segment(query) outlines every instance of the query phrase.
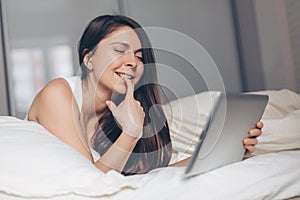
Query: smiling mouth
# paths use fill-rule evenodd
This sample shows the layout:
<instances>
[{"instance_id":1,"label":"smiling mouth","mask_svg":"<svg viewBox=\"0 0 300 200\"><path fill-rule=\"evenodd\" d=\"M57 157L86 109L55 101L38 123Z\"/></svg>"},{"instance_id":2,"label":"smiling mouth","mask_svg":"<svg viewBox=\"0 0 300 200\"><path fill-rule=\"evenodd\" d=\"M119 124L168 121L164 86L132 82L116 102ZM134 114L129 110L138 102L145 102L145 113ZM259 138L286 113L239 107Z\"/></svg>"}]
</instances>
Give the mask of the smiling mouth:
<instances>
[{"instance_id":1,"label":"smiling mouth","mask_svg":"<svg viewBox=\"0 0 300 200\"><path fill-rule=\"evenodd\" d=\"M126 78L130 80L134 79L134 77L130 75L125 74L123 73L115 72L118 76L122 78Z\"/></svg>"}]
</instances>

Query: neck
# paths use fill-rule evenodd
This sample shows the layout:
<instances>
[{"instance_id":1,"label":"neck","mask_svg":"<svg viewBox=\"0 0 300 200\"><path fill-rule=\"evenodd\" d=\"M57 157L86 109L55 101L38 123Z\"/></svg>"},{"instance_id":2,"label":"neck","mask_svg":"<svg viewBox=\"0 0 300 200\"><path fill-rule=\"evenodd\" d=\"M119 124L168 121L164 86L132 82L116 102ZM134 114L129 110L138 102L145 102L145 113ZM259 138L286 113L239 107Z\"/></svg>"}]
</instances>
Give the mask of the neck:
<instances>
[{"instance_id":1,"label":"neck","mask_svg":"<svg viewBox=\"0 0 300 200\"><path fill-rule=\"evenodd\" d=\"M85 78L87 79L82 80L82 93L83 103L81 111L81 116L82 120L81 122L86 132L87 138L89 142L89 145L91 145L91 139L95 131L95 129L97 122L103 115L107 110L108 109L105 102L107 100L109 100L111 95L109 93L106 89L99 86L97 82L93 81L92 81L90 77Z\"/></svg>"},{"instance_id":2,"label":"neck","mask_svg":"<svg viewBox=\"0 0 300 200\"><path fill-rule=\"evenodd\" d=\"M93 81L88 77L82 81L83 104L83 110L82 110L87 117L95 117L98 119L102 116L107 109L108 109L105 102L106 100L110 100L111 94L111 92L107 91L107 89L101 87L97 82Z\"/></svg>"}]
</instances>

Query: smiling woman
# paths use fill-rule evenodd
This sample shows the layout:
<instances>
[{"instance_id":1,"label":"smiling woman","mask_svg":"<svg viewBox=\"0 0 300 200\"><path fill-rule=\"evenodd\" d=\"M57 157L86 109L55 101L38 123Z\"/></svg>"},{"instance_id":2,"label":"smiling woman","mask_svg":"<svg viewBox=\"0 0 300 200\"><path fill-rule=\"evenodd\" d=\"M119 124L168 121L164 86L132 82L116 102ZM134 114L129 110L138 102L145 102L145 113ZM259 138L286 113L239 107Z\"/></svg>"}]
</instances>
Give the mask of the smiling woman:
<instances>
[{"instance_id":1,"label":"smiling woman","mask_svg":"<svg viewBox=\"0 0 300 200\"><path fill-rule=\"evenodd\" d=\"M168 166L172 152L172 145L167 121L161 105L161 97L163 93L159 84L156 71L155 58L151 44L145 32L139 24L128 17L117 15L104 15L93 19L88 25L83 33L78 45L79 62L82 72L81 76L57 78L46 85L36 96L29 110L27 119L39 123L51 133L67 144L71 146L91 161L96 167L105 172L115 170L127 175L145 173L157 168ZM244 144L249 156L253 151L257 141L255 137L261 134L262 125L260 122L255 129L248 132L253 138L244 138ZM189 159L173 164L176 166L185 165Z\"/></svg>"},{"instance_id":2,"label":"smiling woman","mask_svg":"<svg viewBox=\"0 0 300 200\"><path fill-rule=\"evenodd\" d=\"M89 23L82 36L78 45L79 61L82 71L81 77L59 78L52 81L44 87L34 100L28 114L28 119L39 123L60 139L77 150L89 159L100 169L105 172L114 169L125 174L145 173L155 168L167 166L170 160L172 147L167 122L160 104L160 87L157 83L156 69L154 55L148 38L141 26L131 19L123 16L112 16L104 15L96 18ZM152 118L157 120L150 120L150 108Z\"/></svg>"}]
</instances>

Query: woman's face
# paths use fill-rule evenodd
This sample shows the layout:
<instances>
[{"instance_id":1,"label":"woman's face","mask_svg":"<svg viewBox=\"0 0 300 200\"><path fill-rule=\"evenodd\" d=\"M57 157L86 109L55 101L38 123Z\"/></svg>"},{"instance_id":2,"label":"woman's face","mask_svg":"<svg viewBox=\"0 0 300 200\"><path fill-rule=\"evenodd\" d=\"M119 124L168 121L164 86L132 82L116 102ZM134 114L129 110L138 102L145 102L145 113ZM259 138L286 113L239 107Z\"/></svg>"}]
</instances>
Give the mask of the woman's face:
<instances>
[{"instance_id":1,"label":"woman's face","mask_svg":"<svg viewBox=\"0 0 300 200\"><path fill-rule=\"evenodd\" d=\"M126 94L126 84L124 80L126 78L131 80L135 86L142 76L144 71L144 65L142 61L142 57L141 44L138 36L135 31L131 28L127 26L121 26L111 33L98 43L97 47L92 55L88 54L91 57L86 58L88 68L90 68L90 74L92 77L93 81L97 81L98 85L101 89L102 92L106 92L111 93L114 91L121 94Z\"/></svg>"}]
</instances>

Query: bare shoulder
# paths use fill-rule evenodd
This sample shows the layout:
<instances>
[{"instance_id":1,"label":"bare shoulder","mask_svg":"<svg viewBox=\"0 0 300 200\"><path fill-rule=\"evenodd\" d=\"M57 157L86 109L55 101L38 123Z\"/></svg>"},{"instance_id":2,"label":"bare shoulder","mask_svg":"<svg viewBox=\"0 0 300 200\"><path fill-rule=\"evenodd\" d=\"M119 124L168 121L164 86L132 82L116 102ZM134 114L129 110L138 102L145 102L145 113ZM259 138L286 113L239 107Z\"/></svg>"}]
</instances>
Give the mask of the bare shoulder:
<instances>
[{"instance_id":1,"label":"bare shoulder","mask_svg":"<svg viewBox=\"0 0 300 200\"><path fill-rule=\"evenodd\" d=\"M52 81L47 84L39 93L36 97L29 112L28 119L39 123L51 133L67 144L71 146L88 158L90 161L92 158L85 143L80 137L83 133L83 132L80 126L79 115L79 110L71 89L67 81L61 78Z\"/></svg>"},{"instance_id":2,"label":"bare shoulder","mask_svg":"<svg viewBox=\"0 0 300 200\"><path fill-rule=\"evenodd\" d=\"M38 122L39 120L38 118L45 112L50 109L54 111L60 107L61 104L64 107L72 104L72 99L73 95L70 87L68 83L65 79L61 78L57 78L48 83L36 96L29 110L28 117L29 120L36 121Z\"/></svg>"},{"instance_id":3,"label":"bare shoulder","mask_svg":"<svg viewBox=\"0 0 300 200\"><path fill-rule=\"evenodd\" d=\"M68 83L65 79L61 78L57 78L48 83L39 93L37 96L37 97L42 99L45 98L51 98L56 99L58 96L58 100L60 100L65 97L72 97L72 92L70 87ZM59 98L60 96L61 98Z\"/></svg>"}]
</instances>

